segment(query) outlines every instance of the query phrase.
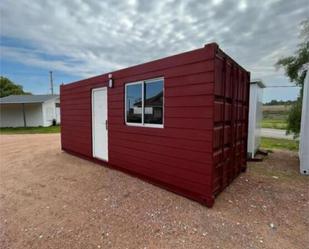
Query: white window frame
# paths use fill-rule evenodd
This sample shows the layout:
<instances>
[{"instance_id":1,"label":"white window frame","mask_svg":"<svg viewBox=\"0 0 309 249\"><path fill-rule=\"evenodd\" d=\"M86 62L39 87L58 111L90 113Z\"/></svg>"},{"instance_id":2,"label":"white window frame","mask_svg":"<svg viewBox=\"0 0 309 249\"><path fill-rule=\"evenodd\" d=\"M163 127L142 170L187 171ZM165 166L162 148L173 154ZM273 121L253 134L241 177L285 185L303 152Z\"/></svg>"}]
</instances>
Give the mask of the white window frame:
<instances>
[{"instance_id":1,"label":"white window frame","mask_svg":"<svg viewBox=\"0 0 309 249\"><path fill-rule=\"evenodd\" d=\"M147 80L133 82L127 83L125 85L125 106L124 110L125 116L125 124L128 126L146 127L157 128L164 128L164 104L164 78L162 77L158 77L160 78L155 78ZM163 82L163 105L162 124L152 124L144 123L144 88L147 83L158 81L158 80L162 80ZM142 86L142 104L141 123L135 123L127 122L127 87L133 85L138 85L136 84L141 84Z\"/></svg>"}]
</instances>

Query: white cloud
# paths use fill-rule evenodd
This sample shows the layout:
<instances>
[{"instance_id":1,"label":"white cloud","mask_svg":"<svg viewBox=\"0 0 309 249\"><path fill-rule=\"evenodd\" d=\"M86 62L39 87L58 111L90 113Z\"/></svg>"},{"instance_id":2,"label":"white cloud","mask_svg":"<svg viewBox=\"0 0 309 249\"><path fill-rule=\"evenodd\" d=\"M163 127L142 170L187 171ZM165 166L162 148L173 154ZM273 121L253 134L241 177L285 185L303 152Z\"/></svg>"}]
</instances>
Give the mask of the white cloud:
<instances>
[{"instance_id":1,"label":"white cloud","mask_svg":"<svg viewBox=\"0 0 309 249\"><path fill-rule=\"evenodd\" d=\"M212 0L212 2L214 5L218 5L222 4L223 0Z\"/></svg>"},{"instance_id":2,"label":"white cloud","mask_svg":"<svg viewBox=\"0 0 309 249\"><path fill-rule=\"evenodd\" d=\"M297 28L300 21L306 18L309 12L307 0L291 1L287 0L259 1L216 0L207 2L186 0L182 1L171 0L167 1L134 0L128 1L100 1L92 0L86 1L78 0L62 1L58 0L50 1L41 1L37 0L29 1L22 0L18 1L2 0L0 4L2 28L1 35L7 37L16 39L22 43L34 48L21 49L19 44L9 47L5 46L1 47L1 55L5 58L48 69L59 70L83 77L91 76L196 48L201 47L208 42L215 41L228 53L238 61L246 68L252 72L252 77L264 79L266 83L276 82L283 79L281 71L276 71L273 65L279 57L292 53L298 42Z\"/></svg>"},{"instance_id":3,"label":"white cloud","mask_svg":"<svg viewBox=\"0 0 309 249\"><path fill-rule=\"evenodd\" d=\"M238 5L238 9L241 11L245 11L247 8L247 2L245 0L241 0Z\"/></svg>"}]
</instances>

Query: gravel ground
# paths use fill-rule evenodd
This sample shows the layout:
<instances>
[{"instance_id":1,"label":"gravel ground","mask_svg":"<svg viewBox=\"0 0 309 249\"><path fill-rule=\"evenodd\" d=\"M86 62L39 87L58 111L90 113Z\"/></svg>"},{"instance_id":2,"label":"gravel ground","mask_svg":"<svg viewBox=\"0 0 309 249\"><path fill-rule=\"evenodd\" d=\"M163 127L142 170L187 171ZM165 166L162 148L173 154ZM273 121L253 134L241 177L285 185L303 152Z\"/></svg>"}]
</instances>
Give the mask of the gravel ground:
<instances>
[{"instance_id":1,"label":"gravel ground","mask_svg":"<svg viewBox=\"0 0 309 249\"><path fill-rule=\"evenodd\" d=\"M309 203L308 188L309 178L298 174L298 161L296 153L285 151L276 151L261 163L249 163L248 170L234 181L217 199L213 208L209 209L195 202L159 188L118 171L106 168L60 151L60 134L44 134L39 135L1 135L0 160L1 167L0 196L1 203L0 214L0 248L9 248L150 248L271 248L286 249L309 248Z\"/></svg>"}]
</instances>

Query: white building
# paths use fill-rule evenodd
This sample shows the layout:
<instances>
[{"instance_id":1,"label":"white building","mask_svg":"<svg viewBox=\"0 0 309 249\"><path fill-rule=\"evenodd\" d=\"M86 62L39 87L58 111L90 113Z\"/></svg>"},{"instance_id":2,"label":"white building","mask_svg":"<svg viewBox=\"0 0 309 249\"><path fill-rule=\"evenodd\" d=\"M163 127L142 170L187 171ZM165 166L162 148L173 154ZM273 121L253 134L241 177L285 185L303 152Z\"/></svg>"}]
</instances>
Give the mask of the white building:
<instances>
[{"instance_id":1,"label":"white building","mask_svg":"<svg viewBox=\"0 0 309 249\"><path fill-rule=\"evenodd\" d=\"M250 83L249 116L249 121L248 119L249 124L248 133L248 148L247 153L249 158L254 158L255 155L260 146L261 130L261 124L263 116L262 109L263 92L263 88L265 88L265 85L260 81L254 81Z\"/></svg>"},{"instance_id":2,"label":"white building","mask_svg":"<svg viewBox=\"0 0 309 249\"><path fill-rule=\"evenodd\" d=\"M0 98L0 127L34 127L41 126L46 127L52 125L54 119L58 123L60 123L60 100L59 95L11 95L6 97Z\"/></svg>"}]
</instances>

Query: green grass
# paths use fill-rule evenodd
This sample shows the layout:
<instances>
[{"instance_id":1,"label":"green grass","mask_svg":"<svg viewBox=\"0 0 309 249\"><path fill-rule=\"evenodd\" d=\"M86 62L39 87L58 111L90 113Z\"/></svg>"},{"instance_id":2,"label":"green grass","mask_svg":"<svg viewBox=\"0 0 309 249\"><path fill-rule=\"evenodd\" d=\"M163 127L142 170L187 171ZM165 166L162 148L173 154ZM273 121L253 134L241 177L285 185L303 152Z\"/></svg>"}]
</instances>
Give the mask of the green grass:
<instances>
[{"instance_id":1,"label":"green grass","mask_svg":"<svg viewBox=\"0 0 309 249\"><path fill-rule=\"evenodd\" d=\"M0 134L28 134L47 133L60 133L60 127L58 124L57 126L43 127L27 127L9 128L0 128Z\"/></svg>"},{"instance_id":2,"label":"green grass","mask_svg":"<svg viewBox=\"0 0 309 249\"><path fill-rule=\"evenodd\" d=\"M299 145L299 141L295 140L282 139L270 138L262 137L261 140L261 148L268 149L282 149L294 151L298 151Z\"/></svg>"},{"instance_id":3,"label":"green grass","mask_svg":"<svg viewBox=\"0 0 309 249\"><path fill-rule=\"evenodd\" d=\"M282 119L268 119L264 118L262 121L262 125L261 123L262 128L266 128L281 129L286 129L287 125L287 124L286 120Z\"/></svg>"},{"instance_id":4,"label":"green grass","mask_svg":"<svg viewBox=\"0 0 309 249\"><path fill-rule=\"evenodd\" d=\"M280 105L276 105L274 106L263 106L263 119L261 124L262 128L285 129L286 129L287 125L287 120L289 112L290 106Z\"/></svg>"}]
</instances>

